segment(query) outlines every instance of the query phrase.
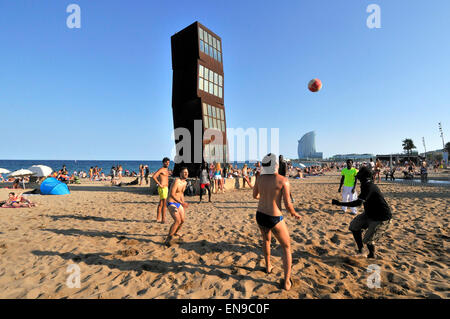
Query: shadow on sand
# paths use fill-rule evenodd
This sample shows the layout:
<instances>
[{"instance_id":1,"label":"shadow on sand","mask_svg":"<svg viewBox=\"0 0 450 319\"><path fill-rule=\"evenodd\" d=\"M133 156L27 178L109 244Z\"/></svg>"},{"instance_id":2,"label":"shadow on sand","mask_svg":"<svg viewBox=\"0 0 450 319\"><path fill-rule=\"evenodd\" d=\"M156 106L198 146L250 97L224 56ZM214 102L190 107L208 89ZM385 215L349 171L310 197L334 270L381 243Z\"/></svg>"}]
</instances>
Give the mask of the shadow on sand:
<instances>
[{"instance_id":1,"label":"shadow on sand","mask_svg":"<svg viewBox=\"0 0 450 319\"><path fill-rule=\"evenodd\" d=\"M56 234L68 236L80 236L97 237L112 238L116 238L120 241L121 240L135 240L146 243L153 243L158 245L162 245L162 243L153 241L152 240L134 237L129 237L132 236L159 237L165 236L166 234L162 235L136 234L132 234L120 232L109 232L89 231L85 231L77 229L67 229L63 230L59 229L40 229L43 231L52 232Z\"/></svg>"},{"instance_id":2,"label":"shadow on sand","mask_svg":"<svg viewBox=\"0 0 450 319\"><path fill-rule=\"evenodd\" d=\"M96 216L73 215L52 215L50 216L46 216L56 221L57 221L61 219L74 219L83 221L88 220L90 220L100 222L109 222L107 221L116 222L128 222L149 223L156 223L156 221L155 220L149 221L144 220L140 220L120 219L105 218Z\"/></svg>"},{"instance_id":3,"label":"shadow on sand","mask_svg":"<svg viewBox=\"0 0 450 319\"><path fill-rule=\"evenodd\" d=\"M68 185L70 191L72 192L83 191L106 192L127 192L136 194L151 195L149 187L124 186L120 187L116 186L99 185L93 186L81 186L70 184L72 185Z\"/></svg>"},{"instance_id":4,"label":"shadow on sand","mask_svg":"<svg viewBox=\"0 0 450 319\"><path fill-rule=\"evenodd\" d=\"M409 199L413 198L413 197L415 193L420 194L420 197L431 198L441 199L444 198L450 198L450 191L444 191L438 192L440 191L432 192L422 192L419 191L415 192L386 192L383 194L387 197L396 198L405 198Z\"/></svg>"},{"instance_id":5,"label":"shadow on sand","mask_svg":"<svg viewBox=\"0 0 450 319\"><path fill-rule=\"evenodd\" d=\"M121 271L136 271L139 277L144 271L153 273L166 274L169 272L187 272L193 274L199 273L203 275L216 276L222 279L232 278L238 281L247 280L251 280L257 283L271 285L280 288L276 282L263 279L256 279L248 275L241 275L237 274L238 269L250 271L263 271L260 267L253 268L242 266L231 266L229 267L218 265L195 264L187 262L169 262L157 260L125 261L121 259L110 259L104 258L115 255L108 253L92 253L86 254L62 253L50 251L43 251L35 250L31 252L36 256L57 256L67 260L71 260L76 263L83 262L88 265L104 265L112 269L117 269ZM224 270L231 270L231 274L224 273Z\"/></svg>"}]
</instances>

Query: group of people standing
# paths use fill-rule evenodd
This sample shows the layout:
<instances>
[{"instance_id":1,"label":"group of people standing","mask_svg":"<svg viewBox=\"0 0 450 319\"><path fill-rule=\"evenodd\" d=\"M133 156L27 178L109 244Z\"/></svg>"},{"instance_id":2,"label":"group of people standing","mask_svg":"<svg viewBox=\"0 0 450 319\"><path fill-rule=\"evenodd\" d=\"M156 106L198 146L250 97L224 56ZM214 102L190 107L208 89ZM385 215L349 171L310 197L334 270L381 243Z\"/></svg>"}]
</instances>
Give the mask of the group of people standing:
<instances>
[{"instance_id":1,"label":"group of people standing","mask_svg":"<svg viewBox=\"0 0 450 319\"><path fill-rule=\"evenodd\" d=\"M116 165L118 166L112 166L110 173L111 179L111 184L113 185L117 185L115 184L119 183L123 176L123 167L120 165Z\"/></svg>"},{"instance_id":2,"label":"group of people standing","mask_svg":"<svg viewBox=\"0 0 450 319\"><path fill-rule=\"evenodd\" d=\"M286 175L286 163L281 155L278 159L274 154L268 153L257 166L255 182L253 186L253 198L258 200L256 219L262 238L262 246L267 274L272 272L270 247L272 233L279 242L282 248L282 255L284 274L282 289L290 290L294 284L291 278L292 256L289 232L281 212L282 208L281 204L282 200L287 211L297 220L301 217L293 207L289 181ZM347 207L352 208L352 212L356 215L356 207L364 204L364 212L355 217L349 225L349 229L352 233L357 247L356 255L362 256L364 245L367 245L369 253L366 258L375 258L375 243L387 228L392 217L391 210L384 197L374 182L374 171L370 165L363 166L358 170L354 168L352 159L346 161L347 166L343 170L338 192L343 189L343 202L333 199L330 204L341 206L345 211ZM173 220L164 244L171 247L172 239L176 236L180 236L179 232L185 220L185 211L189 206L184 197L189 173L187 168L182 168L169 189L169 174L168 167L170 162L168 158L163 158L163 166L152 176L158 186L158 193L160 197L157 214L157 221L165 223L165 208L167 207ZM200 179L200 188L208 190L209 200L211 202L211 182L210 167L205 163L201 166ZM359 197L356 191L356 186L359 179L361 190ZM215 172L221 175L220 165L215 165ZM200 191L200 201L203 195Z\"/></svg>"},{"instance_id":3,"label":"group of people standing","mask_svg":"<svg viewBox=\"0 0 450 319\"><path fill-rule=\"evenodd\" d=\"M145 180L145 184L148 185L149 181L150 170L149 169L148 165L141 164L139 167L139 176L138 174L139 181L139 185L142 185L143 180Z\"/></svg>"}]
</instances>

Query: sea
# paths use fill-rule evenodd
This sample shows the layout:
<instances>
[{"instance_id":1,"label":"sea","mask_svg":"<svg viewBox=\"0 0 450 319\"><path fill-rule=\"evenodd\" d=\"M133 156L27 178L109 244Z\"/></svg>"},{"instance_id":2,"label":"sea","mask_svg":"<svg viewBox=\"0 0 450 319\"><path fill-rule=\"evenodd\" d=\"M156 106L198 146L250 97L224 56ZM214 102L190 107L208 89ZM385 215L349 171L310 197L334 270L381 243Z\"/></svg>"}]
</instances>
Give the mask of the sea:
<instances>
[{"instance_id":1,"label":"sea","mask_svg":"<svg viewBox=\"0 0 450 319\"><path fill-rule=\"evenodd\" d=\"M21 169L26 169L34 165L43 165L51 167L55 171L60 170L64 164L71 175L75 171L79 172L82 171L88 172L91 166L101 168L105 175L109 174L112 167L115 167L121 164L124 171L128 169L129 171L138 173L141 164L150 166L149 167L150 172L155 172L162 166L162 162L158 160L140 161L106 160L0 160L0 168L4 168L12 172ZM255 161L248 161L246 162L236 162L232 163L233 167L236 165L241 169L246 163L253 169ZM168 169L173 169L175 163L171 162ZM305 162L306 167L310 165ZM294 166L298 166L295 163Z\"/></svg>"}]
</instances>

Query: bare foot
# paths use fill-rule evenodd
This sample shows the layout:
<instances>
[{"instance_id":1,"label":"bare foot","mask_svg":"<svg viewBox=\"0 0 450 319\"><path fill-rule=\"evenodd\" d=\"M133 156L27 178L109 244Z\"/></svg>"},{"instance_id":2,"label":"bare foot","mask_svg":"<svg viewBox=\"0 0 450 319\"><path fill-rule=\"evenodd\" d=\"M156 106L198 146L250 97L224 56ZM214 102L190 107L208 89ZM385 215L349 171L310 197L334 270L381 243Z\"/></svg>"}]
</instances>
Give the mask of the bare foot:
<instances>
[{"instance_id":1,"label":"bare foot","mask_svg":"<svg viewBox=\"0 0 450 319\"><path fill-rule=\"evenodd\" d=\"M363 252L362 250L359 250L355 251L352 255L351 253L351 257L359 258L363 258L366 257Z\"/></svg>"},{"instance_id":2,"label":"bare foot","mask_svg":"<svg viewBox=\"0 0 450 319\"><path fill-rule=\"evenodd\" d=\"M292 288L293 284L291 279L290 278L288 282L284 281L284 288L287 292L288 291Z\"/></svg>"},{"instance_id":3,"label":"bare foot","mask_svg":"<svg viewBox=\"0 0 450 319\"><path fill-rule=\"evenodd\" d=\"M268 274L272 273L273 267L274 266L269 265L269 267L266 267L266 273Z\"/></svg>"},{"instance_id":4,"label":"bare foot","mask_svg":"<svg viewBox=\"0 0 450 319\"><path fill-rule=\"evenodd\" d=\"M168 247L172 246L171 245L171 242L172 236L168 236L165 241L164 244Z\"/></svg>"}]
</instances>

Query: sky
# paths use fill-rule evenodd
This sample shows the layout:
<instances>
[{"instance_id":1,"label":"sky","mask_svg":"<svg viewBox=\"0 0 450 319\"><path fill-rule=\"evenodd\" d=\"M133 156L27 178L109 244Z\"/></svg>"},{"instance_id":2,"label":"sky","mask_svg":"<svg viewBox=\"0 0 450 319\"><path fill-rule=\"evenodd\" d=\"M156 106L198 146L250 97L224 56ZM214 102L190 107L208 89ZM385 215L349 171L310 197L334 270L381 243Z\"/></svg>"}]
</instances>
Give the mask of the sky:
<instances>
[{"instance_id":1,"label":"sky","mask_svg":"<svg viewBox=\"0 0 450 319\"><path fill-rule=\"evenodd\" d=\"M328 157L335 154L358 153L384 154L402 152L402 139L412 138L418 151L423 152L422 136L428 151L443 148L437 122L442 123L445 142L450 136L450 18L450 0L426 0L292 1L229 1L75 0L1 0L0 5L0 159L158 160L171 154L174 145L171 101L172 93L171 36L197 20L222 38L224 69L224 96L227 126L234 128L279 128L279 152L290 158L297 158L297 144L302 135L312 130L316 131L316 149ZM69 29L65 23L69 14L65 11L70 4L77 4L81 9L81 29ZM370 4L379 4L381 28L367 28L367 20L370 15L366 10ZM307 83L314 78L322 79L323 89L315 94L307 90Z\"/></svg>"}]
</instances>

